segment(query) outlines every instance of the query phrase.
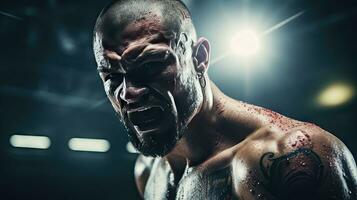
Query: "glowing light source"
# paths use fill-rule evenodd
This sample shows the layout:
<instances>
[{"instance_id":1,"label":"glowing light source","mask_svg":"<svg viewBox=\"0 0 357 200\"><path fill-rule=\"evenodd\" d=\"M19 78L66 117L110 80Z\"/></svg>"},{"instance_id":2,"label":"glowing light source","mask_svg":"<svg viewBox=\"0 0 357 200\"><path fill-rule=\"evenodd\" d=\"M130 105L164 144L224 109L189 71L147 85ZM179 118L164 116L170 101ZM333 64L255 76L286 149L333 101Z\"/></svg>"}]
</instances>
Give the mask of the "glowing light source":
<instances>
[{"instance_id":1,"label":"glowing light source","mask_svg":"<svg viewBox=\"0 0 357 200\"><path fill-rule=\"evenodd\" d=\"M128 142L126 146L127 151L130 153L137 154L138 152L138 151L133 145L131 142Z\"/></svg>"},{"instance_id":2,"label":"glowing light source","mask_svg":"<svg viewBox=\"0 0 357 200\"><path fill-rule=\"evenodd\" d=\"M110 144L107 140L101 139L80 138L71 138L68 143L69 148L74 151L79 151L98 152L107 152L110 148Z\"/></svg>"},{"instance_id":3,"label":"glowing light source","mask_svg":"<svg viewBox=\"0 0 357 200\"><path fill-rule=\"evenodd\" d=\"M318 96L317 100L320 105L328 107L337 106L345 103L351 99L353 97L354 93L352 86L342 83L337 83L329 86L322 91Z\"/></svg>"},{"instance_id":4,"label":"glowing light source","mask_svg":"<svg viewBox=\"0 0 357 200\"><path fill-rule=\"evenodd\" d=\"M261 52L263 48L264 50L267 49L266 47L262 48L263 47L262 43L264 43L264 47L268 42L266 36L278 30L303 15L305 12L304 10L293 15L266 29L261 29L266 25L258 23L256 23L260 20L250 20L246 22L242 21L237 23L236 19L226 27L233 27L231 31L230 28L226 31L223 31L228 34L221 38L226 39L229 40L224 42L231 47L229 50L222 53L215 58L211 59L210 64L214 65L223 60L227 57L232 55L234 56L238 56L245 59L236 59L245 61L252 60L253 56L259 52L264 54L273 50ZM252 19L252 15L248 18ZM233 38L230 37L234 34ZM268 57L265 54L264 57ZM241 31L236 32L240 29ZM261 40L264 39L264 41Z\"/></svg>"},{"instance_id":5,"label":"glowing light source","mask_svg":"<svg viewBox=\"0 0 357 200\"><path fill-rule=\"evenodd\" d=\"M24 148L43 149L47 149L50 147L51 143L50 139L48 137L44 136L25 135L14 135L10 137L10 143L13 147Z\"/></svg>"},{"instance_id":6,"label":"glowing light source","mask_svg":"<svg viewBox=\"0 0 357 200\"><path fill-rule=\"evenodd\" d=\"M254 31L250 30L242 30L244 31L239 31L232 40L231 45L231 49L233 53L244 57L249 56L255 55L258 51L260 47L260 41L257 34Z\"/></svg>"}]
</instances>

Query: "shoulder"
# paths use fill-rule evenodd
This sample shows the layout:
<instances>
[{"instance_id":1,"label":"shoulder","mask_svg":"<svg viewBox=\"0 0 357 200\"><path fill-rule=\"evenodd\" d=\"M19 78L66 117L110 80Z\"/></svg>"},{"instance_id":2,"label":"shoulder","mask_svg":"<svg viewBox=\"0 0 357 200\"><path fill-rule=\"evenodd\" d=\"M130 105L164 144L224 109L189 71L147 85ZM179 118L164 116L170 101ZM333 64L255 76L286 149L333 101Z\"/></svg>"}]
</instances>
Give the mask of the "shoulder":
<instances>
[{"instance_id":1,"label":"shoulder","mask_svg":"<svg viewBox=\"0 0 357 200\"><path fill-rule=\"evenodd\" d=\"M242 198L248 198L254 194L245 191L251 191L252 188L266 195L284 199L293 196L299 199L306 199L305 195L309 195L310 198L322 199L336 195L336 199L355 199L352 195L356 195L357 183L356 185L357 174L356 165L352 155L345 145L336 137L315 125L307 123L302 123L298 126L284 130L272 127L266 127L259 130L237 146L232 163L233 179L237 194L243 195Z\"/></svg>"},{"instance_id":2,"label":"shoulder","mask_svg":"<svg viewBox=\"0 0 357 200\"><path fill-rule=\"evenodd\" d=\"M149 177L155 161L156 159L157 158L142 156L144 155L139 155L136 161L134 171L135 179L138 190L141 196L143 197L144 191L145 189L146 183Z\"/></svg>"}]
</instances>

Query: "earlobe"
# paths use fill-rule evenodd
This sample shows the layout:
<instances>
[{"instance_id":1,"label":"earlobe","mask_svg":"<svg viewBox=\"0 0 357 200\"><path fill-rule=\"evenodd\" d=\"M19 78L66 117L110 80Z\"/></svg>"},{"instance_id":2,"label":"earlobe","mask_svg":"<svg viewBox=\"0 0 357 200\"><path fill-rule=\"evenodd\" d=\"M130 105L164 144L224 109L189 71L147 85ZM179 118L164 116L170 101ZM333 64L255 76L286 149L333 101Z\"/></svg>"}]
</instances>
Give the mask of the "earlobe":
<instances>
[{"instance_id":1,"label":"earlobe","mask_svg":"<svg viewBox=\"0 0 357 200\"><path fill-rule=\"evenodd\" d=\"M196 71L201 73L204 74L208 69L210 57L210 45L209 41L205 38L199 38L195 45L194 44L193 60L195 65Z\"/></svg>"}]
</instances>

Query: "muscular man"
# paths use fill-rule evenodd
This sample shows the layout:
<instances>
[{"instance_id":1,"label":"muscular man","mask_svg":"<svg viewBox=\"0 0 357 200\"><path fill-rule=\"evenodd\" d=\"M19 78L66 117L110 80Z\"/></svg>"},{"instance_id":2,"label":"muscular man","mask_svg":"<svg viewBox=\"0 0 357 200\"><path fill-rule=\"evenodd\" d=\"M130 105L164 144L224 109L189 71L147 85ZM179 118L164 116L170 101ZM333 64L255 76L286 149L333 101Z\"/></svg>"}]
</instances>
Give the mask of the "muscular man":
<instances>
[{"instance_id":1,"label":"muscular man","mask_svg":"<svg viewBox=\"0 0 357 200\"><path fill-rule=\"evenodd\" d=\"M349 200L356 199L357 185L357 173L355 161L346 146L334 136L313 124L297 121L266 109L235 100L226 96L211 82L207 73L210 59L210 45L206 38L197 38L188 9L179 0L119 0L104 8L97 20L94 32L94 50L100 76L103 81L106 94L127 130L130 140L141 154L136 163L135 174L138 190L144 199L198 199L324 199Z\"/></svg>"}]
</instances>

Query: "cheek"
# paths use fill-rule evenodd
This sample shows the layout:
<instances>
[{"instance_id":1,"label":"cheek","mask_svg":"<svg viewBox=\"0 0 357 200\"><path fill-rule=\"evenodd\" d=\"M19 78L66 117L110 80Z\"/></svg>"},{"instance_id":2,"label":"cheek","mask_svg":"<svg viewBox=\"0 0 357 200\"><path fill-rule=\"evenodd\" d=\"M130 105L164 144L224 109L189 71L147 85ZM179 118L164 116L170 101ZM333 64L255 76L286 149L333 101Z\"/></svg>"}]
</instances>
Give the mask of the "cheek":
<instances>
[{"instance_id":1,"label":"cheek","mask_svg":"<svg viewBox=\"0 0 357 200\"><path fill-rule=\"evenodd\" d=\"M178 102L177 102L181 108L182 109L188 109L189 106L191 109L199 104L201 100L201 90L198 81L193 73L190 69L191 68L187 67L186 70L182 71L182 73L178 74L176 81L176 86L174 96L176 96Z\"/></svg>"},{"instance_id":2,"label":"cheek","mask_svg":"<svg viewBox=\"0 0 357 200\"><path fill-rule=\"evenodd\" d=\"M156 82L163 89L172 93L175 93L177 86L177 80L178 74L177 67L175 66L169 66L167 69L162 72L161 73L159 76L157 76L154 82Z\"/></svg>"},{"instance_id":3,"label":"cheek","mask_svg":"<svg viewBox=\"0 0 357 200\"><path fill-rule=\"evenodd\" d=\"M104 89L108 99L109 99L112 105L116 112L120 113L121 111L121 106L117 99L115 94L116 94L116 90L120 90L117 88L113 88L110 82L111 81L106 81L104 84Z\"/></svg>"},{"instance_id":4,"label":"cheek","mask_svg":"<svg viewBox=\"0 0 357 200\"><path fill-rule=\"evenodd\" d=\"M111 93L111 86L109 85L111 85L109 81L107 81L103 83L104 89L107 96L109 97Z\"/></svg>"}]
</instances>

